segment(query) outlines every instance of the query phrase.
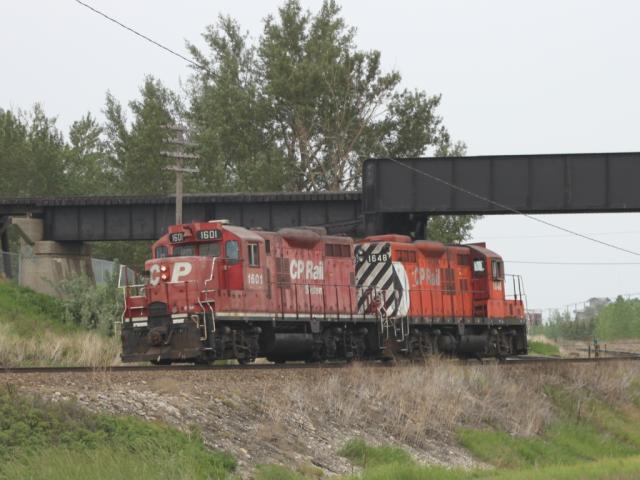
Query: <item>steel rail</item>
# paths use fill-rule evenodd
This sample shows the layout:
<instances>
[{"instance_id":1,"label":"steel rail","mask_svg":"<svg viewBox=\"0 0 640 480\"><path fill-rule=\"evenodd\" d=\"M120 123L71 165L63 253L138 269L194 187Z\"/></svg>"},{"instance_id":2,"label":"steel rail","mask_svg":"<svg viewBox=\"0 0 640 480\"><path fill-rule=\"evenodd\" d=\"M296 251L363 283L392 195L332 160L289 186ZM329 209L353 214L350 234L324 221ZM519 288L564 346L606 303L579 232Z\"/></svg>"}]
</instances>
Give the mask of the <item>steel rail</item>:
<instances>
[{"instance_id":1,"label":"steel rail","mask_svg":"<svg viewBox=\"0 0 640 480\"><path fill-rule=\"evenodd\" d=\"M334 369L347 368L356 365L365 365L369 367L381 367L416 366L419 362L368 361L370 362L336 362L304 364L303 363L273 364L223 365L161 365L155 366L123 365L104 367L0 367L0 373L16 374L29 373L104 373L129 372L214 371L254 371L320 369ZM557 357L530 357L526 356L510 357L500 360L495 359L471 360L460 361L461 366L487 365L510 366L514 365L549 364L605 363L635 361L640 360L640 356L632 356L624 355L594 358L582 357L561 358Z\"/></svg>"},{"instance_id":2,"label":"steel rail","mask_svg":"<svg viewBox=\"0 0 640 480\"><path fill-rule=\"evenodd\" d=\"M333 363L315 363L311 364L299 363L280 364L210 365L195 365L191 364L169 365L123 365L99 367L81 367L77 366L65 367L22 367L0 366L0 374L5 373L96 373L129 372L174 371L228 371L261 370L307 369L327 368L330 369L343 368L353 365L353 363L342 362L342 363L335 362ZM387 366L390 364L377 362L372 364L383 366Z\"/></svg>"}]
</instances>

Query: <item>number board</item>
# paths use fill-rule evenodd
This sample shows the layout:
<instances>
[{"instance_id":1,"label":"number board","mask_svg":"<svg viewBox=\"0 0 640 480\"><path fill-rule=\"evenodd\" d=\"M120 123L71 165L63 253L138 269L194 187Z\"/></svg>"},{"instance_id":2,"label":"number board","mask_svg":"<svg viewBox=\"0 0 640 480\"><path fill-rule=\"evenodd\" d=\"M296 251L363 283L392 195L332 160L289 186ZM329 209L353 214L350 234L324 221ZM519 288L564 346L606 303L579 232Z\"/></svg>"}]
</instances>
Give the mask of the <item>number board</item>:
<instances>
[{"instance_id":1,"label":"number board","mask_svg":"<svg viewBox=\"0 0 640 480\"><path fill-rule=\"evenodd\" d=\"M198 240L216 240L221 238L221 231L217 229L213 229L211 230L204 230L198 231L196 235Z\"/></svg>"},{"instance_id":2,"label":"number board","mask_svg":"<svg viewBox=\"0 0 640 480\"><path fill-rule=\"evenodd\" d=\"M179 243L183 241L184 239L184 233L182 232L176 232L178 233L173 233L169 236L171 244L172 243Z\"/></svg>"}]
</instances>

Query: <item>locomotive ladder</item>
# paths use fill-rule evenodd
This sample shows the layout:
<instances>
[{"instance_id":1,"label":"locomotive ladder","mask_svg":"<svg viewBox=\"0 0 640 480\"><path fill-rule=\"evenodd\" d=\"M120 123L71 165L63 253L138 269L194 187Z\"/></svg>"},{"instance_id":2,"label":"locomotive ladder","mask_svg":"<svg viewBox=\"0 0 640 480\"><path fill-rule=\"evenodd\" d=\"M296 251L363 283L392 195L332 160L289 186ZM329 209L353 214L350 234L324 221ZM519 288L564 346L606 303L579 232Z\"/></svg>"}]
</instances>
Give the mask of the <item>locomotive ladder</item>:
<instances>
[{"instance_id":1,"label":"locomotive ladder","mask_svg":"<svg viewBox=\"0 0 640 480\"><path fill-rule=\"evenodd\" d=\"M203 324L199 326L199 316L198 319L198 327L204 331L201 340L207 341L208 337L207 318L207 308L211 316L211 333L215 335L216 329L214 305L215 307L215 299L210 299L208 294L215 292L215 289L207 288L207 284L213 280L214 273L215 271L216 257L213 257L211 263L210 277L204 281L204 290L201 290L198 298L198 302L203 314ZM204 295L204 299L200 298Z\"/></svg>"},{"instance_id":2,"label":"locomotive ladder","mask_svg":"<svg viewBox=\"0 0 640 480\"><path fill-rule=\"evenodd\" d=\"M208 337L207 326L207 310L211 317L211 334L215 333L216 329L214 308L215 304L215 300L211 299L208 299L208 294L212 290L205 290L201 292L205 294L205 299L198 299L198 302L203 312L203 320L202 325L197 326L203 330L203 333L201 339L206 341Z\"/></svg>"}]
</instances>

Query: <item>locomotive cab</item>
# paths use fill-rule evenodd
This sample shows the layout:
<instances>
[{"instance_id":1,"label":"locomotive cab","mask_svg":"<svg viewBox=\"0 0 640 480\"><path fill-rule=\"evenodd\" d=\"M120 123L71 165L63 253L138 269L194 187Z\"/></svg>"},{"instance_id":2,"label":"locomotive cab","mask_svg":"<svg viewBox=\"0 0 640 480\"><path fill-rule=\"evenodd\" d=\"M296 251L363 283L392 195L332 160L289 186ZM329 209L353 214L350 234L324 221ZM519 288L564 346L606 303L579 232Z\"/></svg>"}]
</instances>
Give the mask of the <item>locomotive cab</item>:
<instances>
[{"instance_id":1,"label":"locomotive cab","mask_svg":"<svg viewBox=\"0 0 640 480\"><path fill-rule=\"evenodd\" d=\"M122 333L123 347L122 361L136 361L149 360L155 363L170 363L174 361L195 361L202 357L202 341L207 339L215 309L215 294L221 289L243 289L243 278L240 251L243 242L224 221L207 222L170 226L167 234L160 238L152 247L152 258L144 263L147 281L141 296L128 296L125 308Z\"/></svg>"},{"instance_id":2,"label":"locomotive cab","mask_svg":"<svg viewBox=\"0 0 640 480\"><path fill-rule=\"evenodd\" d=\"M471 254L473 299L474 303L474 316L494 318L524 318L523 292L520 277L512 275L508 276L513 280L512 293L512 298L507 298L506 291L506 276L504 272L504 264L502 258L497 254L487 249L485 243L468 244Z\"/></svg>"}]
</instances>

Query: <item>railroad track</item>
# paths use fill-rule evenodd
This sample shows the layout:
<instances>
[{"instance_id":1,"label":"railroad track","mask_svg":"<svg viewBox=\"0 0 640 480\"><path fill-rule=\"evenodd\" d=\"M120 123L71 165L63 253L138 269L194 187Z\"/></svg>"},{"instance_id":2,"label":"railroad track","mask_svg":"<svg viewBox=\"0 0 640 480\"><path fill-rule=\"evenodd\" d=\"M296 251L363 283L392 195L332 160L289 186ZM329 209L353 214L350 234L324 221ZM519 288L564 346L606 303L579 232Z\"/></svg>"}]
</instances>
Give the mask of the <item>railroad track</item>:
<instances>
[{"instance_id":1,"label":"railroad track","mask_svg":"<svg viewBox=\"0 0 640 480\"><path fill-rule=\"evenodd\" d=\"M518 357L509 357L499 363L505 365L530 364L555 363L595 363L629 361L636 361L640 360L640 355L618 355L616 356L610 356L593 358L585 357L533 357L526 356Z\"/></svg>"},{"instance_id":2,"label":"railroad track","mask_svg":"<svg viewBox=\"0 0 640 480\"><path fill-rule=\"evenodd\" d=\"M276 364L222 365L181 365L159 366L123 365L104 367L0 367L0 374L5 373L102 373L120 372L187 371L240 371L320 369L334 369L347 368L354 365L354 363L314 363L310 364L298 363ZM499 361L492 359L480 361L472 360L461 361L461 365L502 365L549 364L605 363L635 361L640 360L640 355L620 351L620 355L595 358L580 357L562 358L558 357L524 356L509 357ZM386 368L405 365L416 365L416 363L397 364L390 362L373 361L356 363L377 367Z\"/></svg>"},{"instance_id":3,"label":"railroad track","mask_svg":"<svg viewBox=\"0 0 640 480\"><path fill-rule=\"evenodd\" d=\"M237 364L229 365L190 365L186 364L176 365L159 365L155 366L151 365L146 366L136 365L124 365L101 367L4 367L0 366L0 374L5 373L71 373L94 372L137 372L160 371L191 371L256 370L312 369L323 368L343 368L352 364L346 363L339 363L326 363L308 364L300 363L278 364L251 364L241 365ZM375 363L378 365L387 365L389 364Z\"/></svg>"}]
</instances>

